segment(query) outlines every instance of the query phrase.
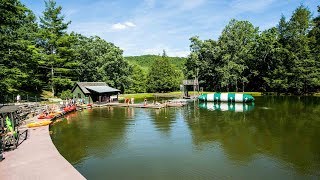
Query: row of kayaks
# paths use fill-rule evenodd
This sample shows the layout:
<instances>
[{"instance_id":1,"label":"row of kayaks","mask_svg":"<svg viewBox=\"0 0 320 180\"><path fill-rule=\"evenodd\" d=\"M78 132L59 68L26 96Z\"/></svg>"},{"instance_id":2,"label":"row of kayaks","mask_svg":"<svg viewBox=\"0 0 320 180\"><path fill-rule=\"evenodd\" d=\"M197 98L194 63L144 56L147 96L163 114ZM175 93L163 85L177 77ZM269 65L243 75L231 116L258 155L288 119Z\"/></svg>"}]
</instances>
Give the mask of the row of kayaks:
<instances>
[{"instance_id":1,"label":"row of kayaks","mask_svg":"<svg viewBox=\"0 0 320 180\"><path fill-rule=\"evenodd\" d=\"M52 113L47 114L43 113L38 116L38 120L39 119L42 121L34 122L27 124L27 126L28 128L44 126L48 125L52 122L51 119L58 117L60 117L62 115L76 110L76 106L74 105L70 106L64 107L62 111L50 112Z\"/></svg>"},{"instance_id":2,"label":"row of kayaks","mask_svg":"<svg viewBox=\"0 0 320 180\"><path fill-rule=\"evenodd\" d=\"M60 111L52 112L48 114L43 113L38 116L38 119L51 119L55 118L55 117L60 115L63 114L74 111L76 110L76 106L74 105L72 106L68 106L63 108L63 111Z\"/></svg>"},{"instance_id":3,"label":"row of kayaks","mask_svg":"<svg viewBox=\"0 0 320 180\"><path fill-rule=\"evenodd\" d=\"M200 101L217 102L252 102L255 100L254 97L248 94L236 93L211 93L209 94L203 94L198 97L198 98Z\"/></svg>"}]
</instances>

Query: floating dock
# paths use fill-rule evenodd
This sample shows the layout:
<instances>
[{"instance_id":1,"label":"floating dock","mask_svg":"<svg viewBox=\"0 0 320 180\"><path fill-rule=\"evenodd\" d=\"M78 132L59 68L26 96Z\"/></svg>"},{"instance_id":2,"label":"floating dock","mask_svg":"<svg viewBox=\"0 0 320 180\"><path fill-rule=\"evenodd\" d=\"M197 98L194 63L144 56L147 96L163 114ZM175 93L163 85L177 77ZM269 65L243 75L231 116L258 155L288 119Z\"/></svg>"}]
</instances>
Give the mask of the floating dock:
<instances>
[{"instance_id":1,"label":"floating dock","mask_svg":"<svg viewBox=\"0 0 320 180\"><path fill-rule=\"evenodd\" d=\"M146 104L146 105L142 103L143 104L136 104L118 103L112 103L100 104L95 104L94 107L103 107L107 106L124 107L129 107L142 108L159 109L169 107L182 107L186 105L187 105L187 103L177 102L167 102L169 103L164 103Z\"/></svg>"}]
</instances>

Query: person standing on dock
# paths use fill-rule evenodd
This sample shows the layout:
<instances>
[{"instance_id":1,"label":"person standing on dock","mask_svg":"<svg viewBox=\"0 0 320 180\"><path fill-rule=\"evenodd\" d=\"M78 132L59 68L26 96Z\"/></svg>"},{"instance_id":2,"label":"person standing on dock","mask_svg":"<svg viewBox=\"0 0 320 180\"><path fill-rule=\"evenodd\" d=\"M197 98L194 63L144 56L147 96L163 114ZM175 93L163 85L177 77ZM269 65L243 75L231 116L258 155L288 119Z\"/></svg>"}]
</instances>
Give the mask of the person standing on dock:
<instances>
[{"instance_id":1,"label":"person standing on dock","mask_svg":"<svg viewBox=\"0 0 320 180\"><path fill-rule=\"evenodd\" d=\"M134 98L132 96L131 100L131 104L134 104Z\"/></svg>"},{"instance_id":2,"label":"person standing on dock","mask_svg":"<svg viewBox=\"0 0 320 180\"><path fill-rule=\"evenodd\" d=\"M148 105L147 104L147 99L145 97L144 102L144 106Z\"/></svg>"}]
</instances>

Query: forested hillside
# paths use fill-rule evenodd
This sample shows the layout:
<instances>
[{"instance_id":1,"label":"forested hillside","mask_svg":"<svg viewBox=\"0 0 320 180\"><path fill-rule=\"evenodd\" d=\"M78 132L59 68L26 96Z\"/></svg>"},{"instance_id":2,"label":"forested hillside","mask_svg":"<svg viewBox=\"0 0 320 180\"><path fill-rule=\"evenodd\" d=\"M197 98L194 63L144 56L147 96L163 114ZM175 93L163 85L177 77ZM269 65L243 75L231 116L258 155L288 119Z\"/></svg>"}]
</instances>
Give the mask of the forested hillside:
<instances>
[{"instance_id":1,"label":"forested hillside","mask_svg":"<svg viewBox=\"0 0 320 180\"><path fill-rule=\"evenodd\" d=\"M128 56L124 58L130 63L138 65L144 68L149 69L154 62L158 59L162 57L163 56L157 55L143 55L139 56ZM184 67L185 61L186 63L186 58L182 57L167 57L169 62L173 65L178 69L182 70Z\"/></svg>"}]
</instances>

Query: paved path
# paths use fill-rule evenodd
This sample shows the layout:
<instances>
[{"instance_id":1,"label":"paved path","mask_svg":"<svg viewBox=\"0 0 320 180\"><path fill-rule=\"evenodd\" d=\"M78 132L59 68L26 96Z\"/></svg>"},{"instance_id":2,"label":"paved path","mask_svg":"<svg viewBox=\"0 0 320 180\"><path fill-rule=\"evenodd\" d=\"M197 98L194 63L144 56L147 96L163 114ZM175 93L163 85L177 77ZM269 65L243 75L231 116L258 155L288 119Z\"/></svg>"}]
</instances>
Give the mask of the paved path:
<instances>
[{"instance_id":1,"label":"paved path","mask_svg":"<svg viewBox=\"0 0 320 180\"><path fill-rule=\"evenodd\" d=\"M29 135L28 139L21 144L18 148L13 151L5 152L4 155L5 159L0 164L0 179L3 180L53 180L64 180L85 179L58 151L54 145L49 134L49 126L42 126L44 127L32 128L29 129Z\"/></svg>"}]
</instances>

